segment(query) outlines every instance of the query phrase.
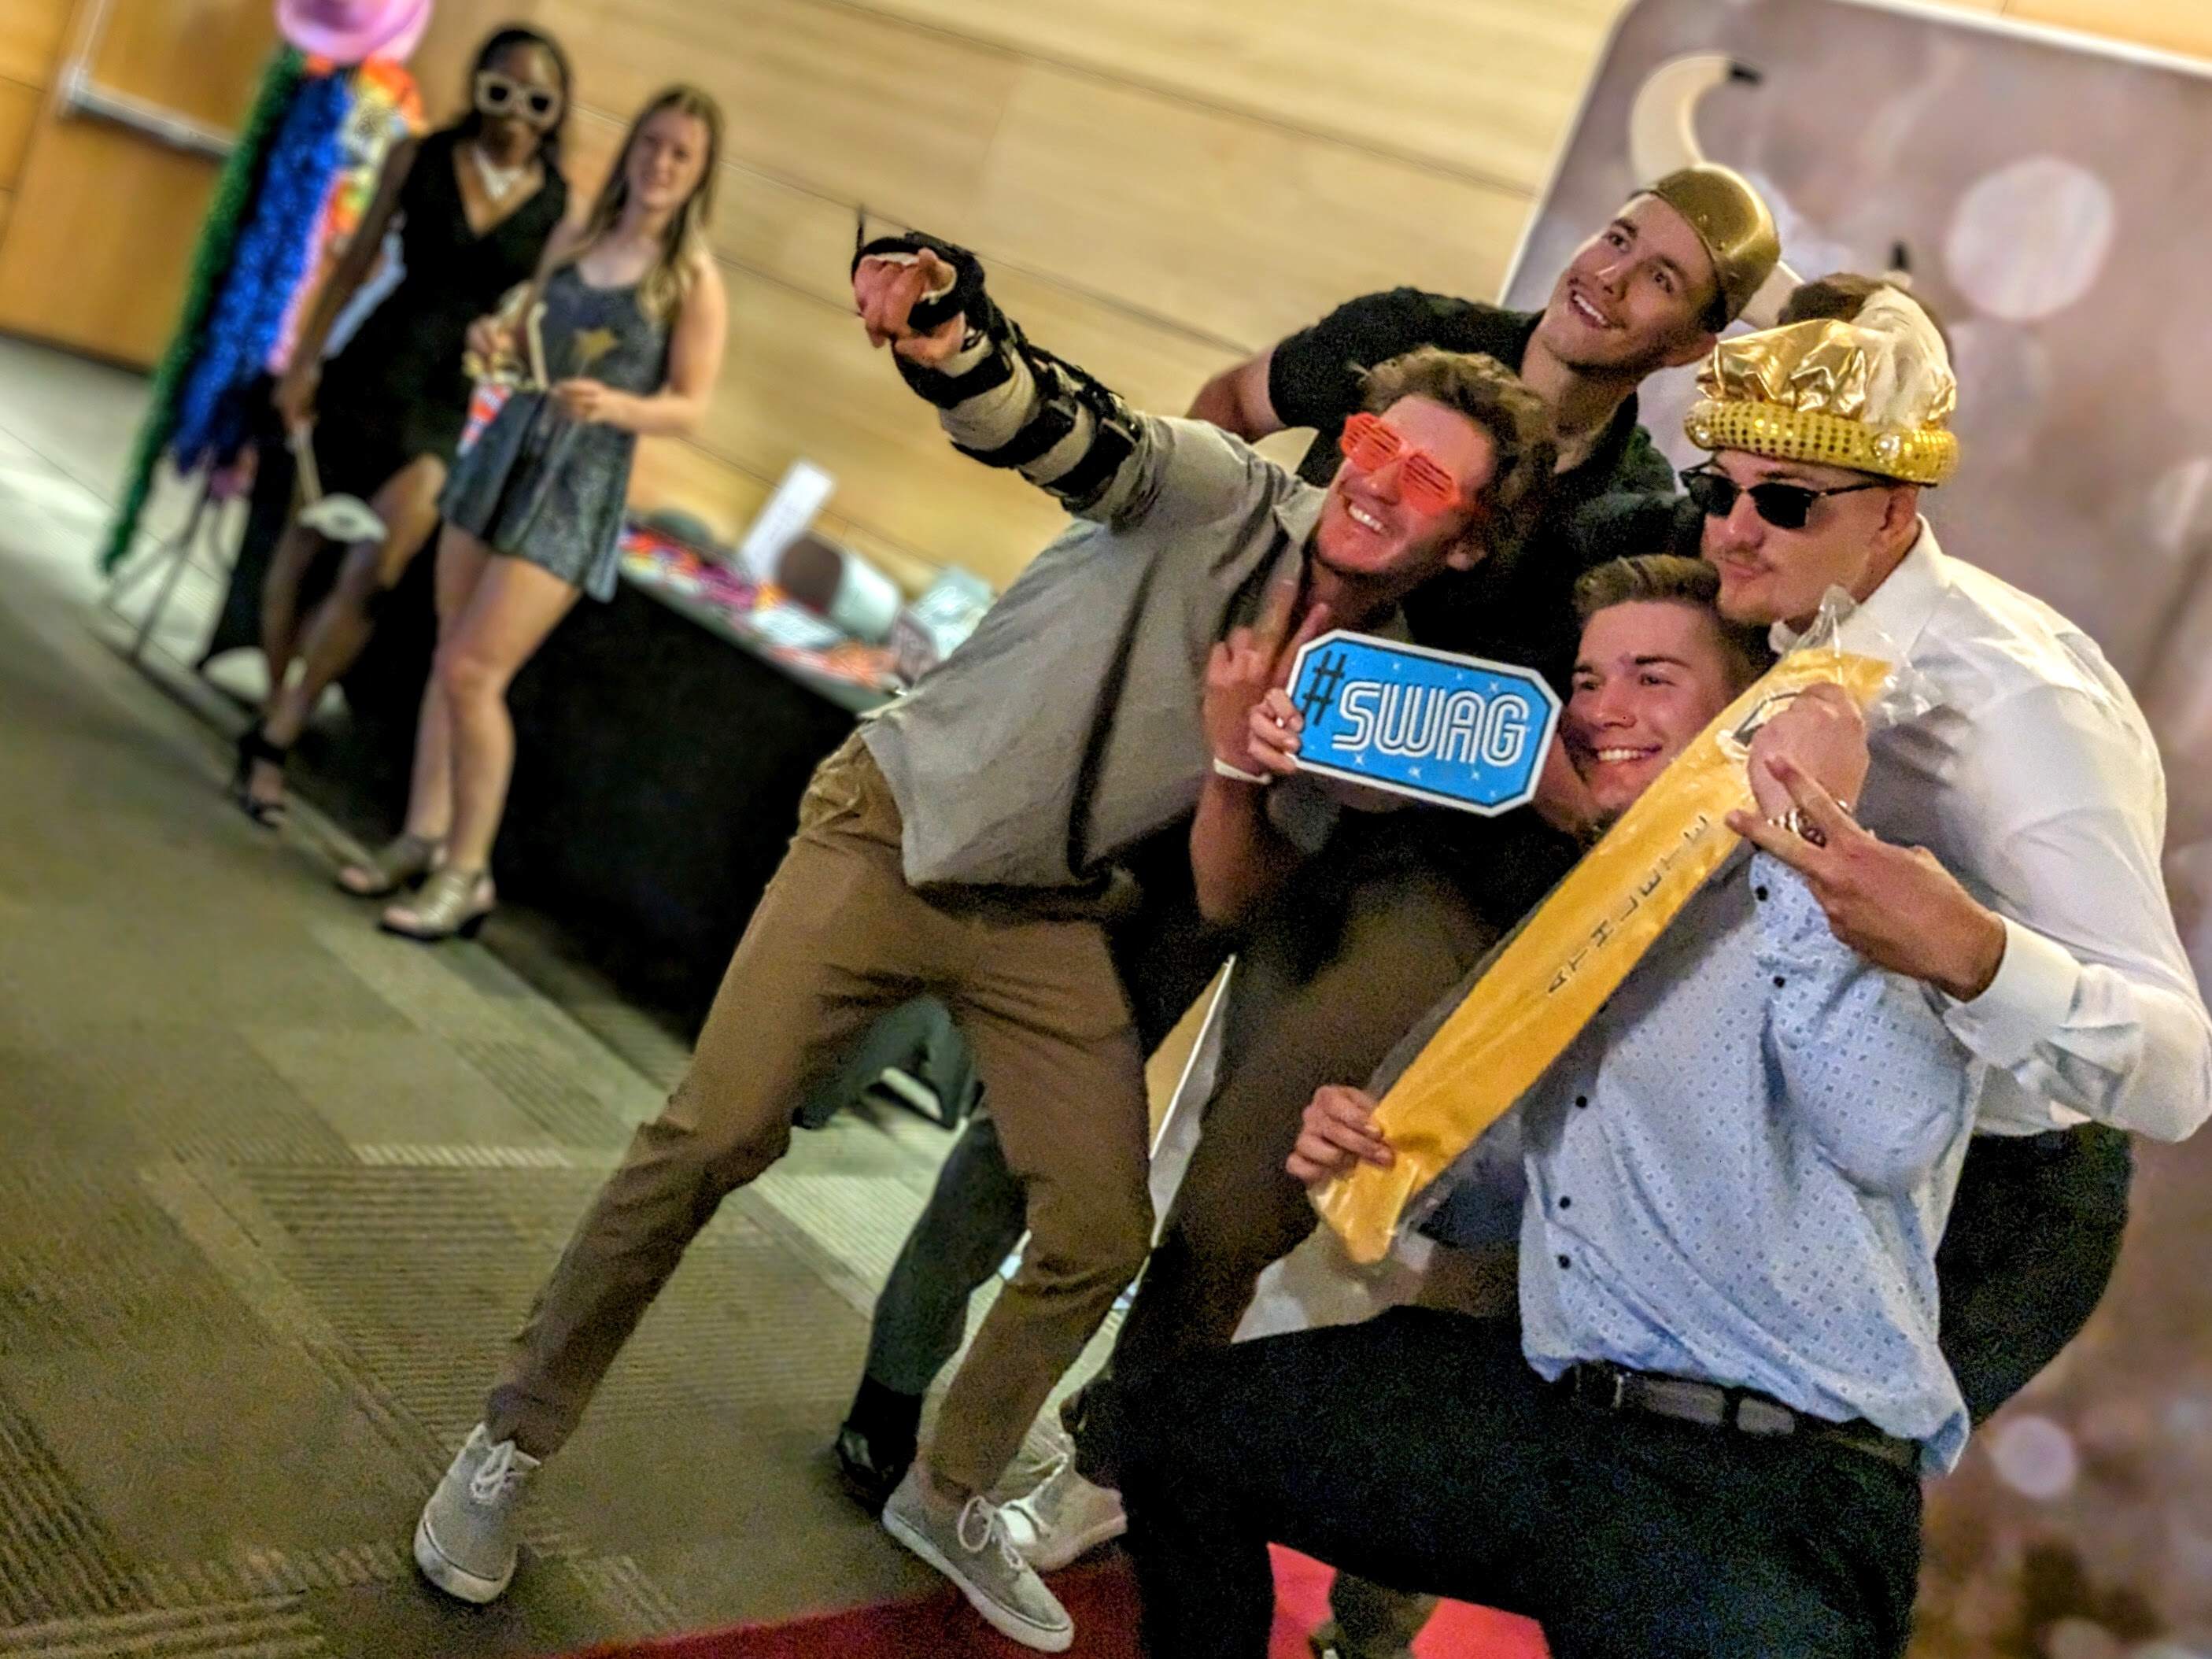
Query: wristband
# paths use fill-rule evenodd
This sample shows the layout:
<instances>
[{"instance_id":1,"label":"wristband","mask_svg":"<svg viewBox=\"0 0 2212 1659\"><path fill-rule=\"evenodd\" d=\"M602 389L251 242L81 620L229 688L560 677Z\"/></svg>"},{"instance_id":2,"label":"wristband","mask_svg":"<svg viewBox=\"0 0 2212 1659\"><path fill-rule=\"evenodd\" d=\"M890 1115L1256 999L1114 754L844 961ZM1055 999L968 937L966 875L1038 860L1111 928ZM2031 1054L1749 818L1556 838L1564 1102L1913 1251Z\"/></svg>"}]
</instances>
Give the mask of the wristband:
<instances>
[{"instance_id":1,"label":"wristband","mask_svg":"<svg viewBox=\"0 0 2212 1659\"><path fill-rule=\"evenodd\" d=\"M1266 787L1273 781L1270 775L1247 771L1215 757L1212 763L1213 773L1221 777L1259 787Z\"/></svg>"},{"instance_id":2,"label":"wristband","mask_svg":"<svg viewBox=\"0 0 2212 1659\"><path fill-rule=\"evenodd\" d=\"M854 254L852 269L856 272L861 261L868 258L912 258L925 249L936 254L953 269L955 281L946 294L918 302L908 313L908 325L917 333L927 333L957 316L966 315L971 328L983 327L987 322L983 268L975 255L963 247L922 233L910 233L905 235L878 238L863 245Z\"/></svg>"}]
</instances>

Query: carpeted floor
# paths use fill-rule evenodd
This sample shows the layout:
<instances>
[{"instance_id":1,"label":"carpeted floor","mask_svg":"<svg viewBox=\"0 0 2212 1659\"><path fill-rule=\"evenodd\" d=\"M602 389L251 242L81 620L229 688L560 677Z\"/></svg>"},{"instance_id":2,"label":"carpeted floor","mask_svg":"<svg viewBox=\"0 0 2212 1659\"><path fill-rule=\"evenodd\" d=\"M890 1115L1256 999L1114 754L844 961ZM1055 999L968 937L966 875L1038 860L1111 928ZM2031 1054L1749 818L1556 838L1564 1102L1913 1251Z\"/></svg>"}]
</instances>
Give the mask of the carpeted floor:
<instances>
[{"instance_id":1,"label":"carpeted floor","mask_svg":"<svg viewBox=\"0 0 2212 1659\"><path fill-rule=\"evenodd\" d=\"M770 1626L753 1625L602 1647L578 1659L884 1659L927 1655L933 1659L1016 1659L1028 1650L980 1626L948 1589L920 1600L854 1609ZM1079 1626L1069 1659L1142 1659L1133 1633L1136 1620L1135 1589L1121 1558L1109 1554L1071 1570L1054 1581ZM1413 1643L1414 1659L1543 1659L1547 1649L1534 1623L1493 1611L1447 1601ZM1310 1659L1310 1635L1328 1618L1327 1597L1333 1573L1318 1563L1279 1548L1273 1552L1279 1605L1268 1659Z\"/></svg>"},{"instance_id":2,"label":"carpeted floor","mask_svg":"<svg viewBox=\"0 0 2212 1659\"><path fill-rule=\"evenodd\" d=\"M311 816L280 841L254 829L223 801L221 738L119 658L85 562L138 391L127 376L0 342L0 1655L374 1659L568 1652L603 1641L925 1595L936 1583L842 1497L823 1455L860 1360L866 1304L927 1188L939 1132L917 1120L838 1122L717 1218L617 1368L576 1442L544 1477L514 1594L494 1610L456 1609L416 1583L406 1546L418 1503L472 1420L489 1367L631 1123L656 1110L666 1081L626 1061L484 947L427 950L378 935L367 912L334 890Z\"/></svg>"}]
</instances>

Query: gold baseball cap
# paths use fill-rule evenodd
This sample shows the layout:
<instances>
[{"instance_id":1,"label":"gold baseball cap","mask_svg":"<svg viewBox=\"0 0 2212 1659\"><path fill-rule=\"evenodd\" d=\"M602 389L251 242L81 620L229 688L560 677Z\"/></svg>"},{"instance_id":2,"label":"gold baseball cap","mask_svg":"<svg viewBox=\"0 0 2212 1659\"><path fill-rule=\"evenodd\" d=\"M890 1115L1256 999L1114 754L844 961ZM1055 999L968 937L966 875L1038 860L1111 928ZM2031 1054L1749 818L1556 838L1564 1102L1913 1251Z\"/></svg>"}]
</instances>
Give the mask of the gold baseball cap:
<instances>
[{"instance_id":1,"label":"gold baseball cap","mask_svg":"<svg viewBox=\"0 0 2212 1659\"><path fill-rule=\"evenodd\" d=\"M1734 170L1715 163L1699 162L1668 173L1649 186L1645 192L1660 199L1679 213L1697 234L1713 263L1726 319L1735 320L1773 272L1781 257L1778 232L1769 209L1749 181Z\"/></svg>"}]
</instances>

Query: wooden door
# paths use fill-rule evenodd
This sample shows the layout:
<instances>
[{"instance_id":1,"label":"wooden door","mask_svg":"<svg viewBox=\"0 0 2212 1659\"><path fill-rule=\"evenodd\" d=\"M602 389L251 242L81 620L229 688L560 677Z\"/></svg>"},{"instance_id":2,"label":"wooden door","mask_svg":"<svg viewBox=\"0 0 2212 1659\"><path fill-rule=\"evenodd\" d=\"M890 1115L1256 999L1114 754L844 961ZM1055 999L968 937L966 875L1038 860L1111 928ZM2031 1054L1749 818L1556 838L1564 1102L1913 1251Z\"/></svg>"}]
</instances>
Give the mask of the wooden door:
<instances>
[{"instance_id":1,"label":"wooden door","mask_svg":"<svg viewBox=\"0 0 2212 1659\"><path fill-rule=\"evenodd\" d=\"M74 0L35 115L0 246L0 327L131 365L149 365L160 355L174 322L197 235L220 168L219 160L143 131L144 124L88 112L83 102L113 109L218 141L237 131L276 38L269 0ZM6 139L5 100L0 96L0 141ZM8 0L7 10L35 9L22 0Z\"/></svg>"}]
</instances>

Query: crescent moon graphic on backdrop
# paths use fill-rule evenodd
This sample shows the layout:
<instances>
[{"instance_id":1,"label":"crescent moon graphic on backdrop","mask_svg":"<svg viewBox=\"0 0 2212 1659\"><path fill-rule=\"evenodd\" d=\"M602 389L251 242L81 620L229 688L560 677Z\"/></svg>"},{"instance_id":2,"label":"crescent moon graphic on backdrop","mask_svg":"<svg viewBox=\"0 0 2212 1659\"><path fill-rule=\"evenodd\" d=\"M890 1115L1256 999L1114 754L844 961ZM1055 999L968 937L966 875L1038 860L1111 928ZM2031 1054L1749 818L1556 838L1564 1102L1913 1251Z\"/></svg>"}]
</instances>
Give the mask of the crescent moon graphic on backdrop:
<instances>
[{"instance_id":1,"label":"crescent moon graphic on backdrop","mask_svg":"<svg viewBox=\"0 0 2212 1659\"><path fill-rule=\"evenodd\" d=\"M1668 59L1652 70L1634 95L1628 118L1628 145L1632 170L1639 181L1651 181L1677 169L1707 160L1696 130L1697 108L1705 94L1730 81L1756 85L1764 78L1756 68L1721 53L1697 53ZM1742 319L1756 329L1772 325L1787 298L1802 280L1784 261L1745 307Z\"/></svg>"}]
</instances>

